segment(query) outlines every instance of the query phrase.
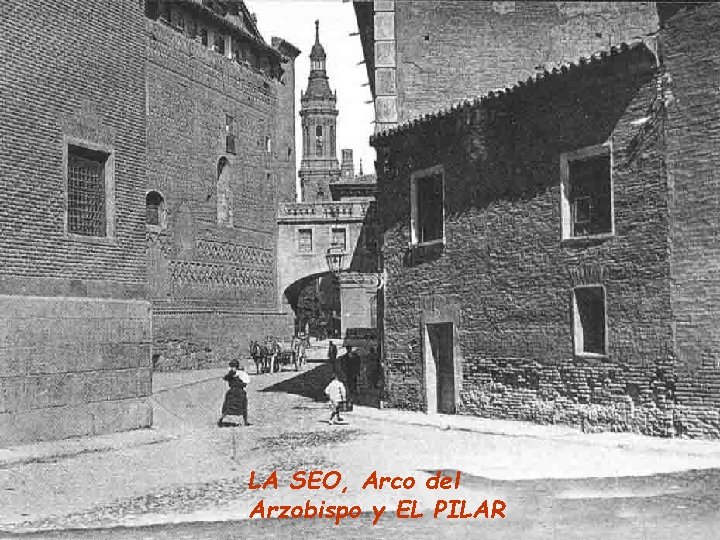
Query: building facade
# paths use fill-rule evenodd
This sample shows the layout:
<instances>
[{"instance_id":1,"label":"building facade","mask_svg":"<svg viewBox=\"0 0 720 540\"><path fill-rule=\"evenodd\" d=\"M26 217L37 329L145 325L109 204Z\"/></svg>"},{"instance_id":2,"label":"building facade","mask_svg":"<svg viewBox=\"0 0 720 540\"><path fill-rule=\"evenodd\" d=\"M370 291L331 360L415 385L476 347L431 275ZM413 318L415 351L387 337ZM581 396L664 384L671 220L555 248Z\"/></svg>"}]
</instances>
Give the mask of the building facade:
<instances>
[{"instance_id":1,"label":"building facade","mask_svg":"<svg viewBox=\"0 0 720 540\"><path fill-rule=\"evenodd\" d=\"M360 321L350 312L361 315L364 326L370 325L370 301L366 294L350 294L359 287L343 287L342 280L350 284L349 276L356 272L376 272L376 250L374 229L369 225L374 207L375 175L356 174L352 149L342 149L342 167L337 162L337 95L331 90L326 67L327 56L319 35L319 21L316 21L316 38L310 53L311 66L306 90L301 93L302 159L299 173L300 187L296 202L281 202L278 215L279 239L280 291L284 292L284 301L296 314L296 330L307 330L318 336L346 337L346 330ZM338 267L331 271L328 257L332 252ZM340 282L336 274L345 272Z\"/></svg>"},{"instance_id":2,"label":"building facade","mask_svg":"<svg viewBox=\"0 0 720 540\"><path fill-rule=\"evenodd\" d=\"M424 0L353 0L370 86L375 104L376 132L472 97L505 87L554 67L609 48L612 44L624 42L657 31L658 15L654 2L572 2L437 0L431 4Z\"/></svg>"},{"instance_id":3,"label":"building facade","mask_svg":"<svg viewBox=\"0 0 720 540\"><path fill-rule=\"evenodd\" d=\"M151 307L148 300L145 249L146 122L145 101L145 19L141 5L135 0L108 3L96 0L55 3L32 3L10 0L0 5L0 24L4 56L0 71L0 119L0 405L0 446L144 427L151 424Z\"/></svg>"},{"instance_id":4,"label":"building facade","mask_svg":"<svg viewBox=\"0 0 720 540\"><path fill-rule=\"evenodd\" d=\"M586 430L636 431L661 436L720 437L720 350L718 342L717 218L717 131L720 126L716 84L720 64L713 54L720 8L709 5L673 14L657 36L633 42L442 112L376 135L372 142L378 152L378 205L383 233L383 261L386 278L382 328L386 400L395 407L582 426Z\"/></svg>"},{"instance_id":5,"label":"building facade","mask_svg":"<svg viewBox=\"0 0 720 540\"><path fill-rule=\"evenodd\" d=\"M149 293L153 303L155 369L181 369L225 364L228 356L247 349L249 340L290 333L292 321L281 309L278 292L276 211L278 200L293 200L295 179L294 114L294 59L299 51L286 41L275 38L276 48L265 43L243 2L149 2L146 6L148 168L147 173Z\"/></svg>"}]
</instances>

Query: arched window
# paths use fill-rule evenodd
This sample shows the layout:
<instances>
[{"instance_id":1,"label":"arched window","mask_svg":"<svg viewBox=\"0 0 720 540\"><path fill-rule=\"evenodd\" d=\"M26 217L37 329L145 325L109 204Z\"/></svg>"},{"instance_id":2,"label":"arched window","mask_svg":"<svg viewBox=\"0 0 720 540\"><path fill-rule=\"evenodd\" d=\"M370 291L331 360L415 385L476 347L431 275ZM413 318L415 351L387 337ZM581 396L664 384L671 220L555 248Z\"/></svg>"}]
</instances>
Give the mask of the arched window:
<instances>
[{"instance_id":1,"label":"arched window","mask_svg":"<svg viewBox=\"0 0 720 540\"><path fill-rule=\"evenodd\" d=\"M160 193L156 191L149 191L146 196L146 224L149 225L165 228L165 217L166 213L165 208L165 203L164 199Z\"/></svg>"},{"instance_id":2,"label":"arched window","mask_svg":"<svg viewBox=\"0 0 720 540\"><path fill-rule=\"evenodd\" d=\"M217 220L219 226L228 227L233 227L232 200L232 194L230 182L231 172L230 164L226 158L222 158L218 163L217 178Z\"/></svg>"}]
</instances>

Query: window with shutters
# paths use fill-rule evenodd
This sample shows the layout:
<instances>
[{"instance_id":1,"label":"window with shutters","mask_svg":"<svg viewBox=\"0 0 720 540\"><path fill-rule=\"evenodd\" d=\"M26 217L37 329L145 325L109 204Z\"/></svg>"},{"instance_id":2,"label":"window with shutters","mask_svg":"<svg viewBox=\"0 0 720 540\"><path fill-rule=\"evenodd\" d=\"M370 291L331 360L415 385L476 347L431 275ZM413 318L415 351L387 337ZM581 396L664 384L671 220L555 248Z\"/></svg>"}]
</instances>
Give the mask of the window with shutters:
<instances>
[{"instance_id":1,"label":"window with shutters","mask_svg":"<svg viewBox=\"0 0 720 540\"><path fill-rule=\"evenodd\" d=\"M108 195L113 191L112 164L112 152L69 143L66 147L66 179L67 213L66 230L70 234L86 237L104 237L111 236L113 231L111 226L112 210Z\"/></svg>"},{"instance_id":2,"label":"window with shutters","mask_svg":"<svg viewBox=\"0 0 720 540\"><path fill-rule=\"evenodd\" d=\"M300 229L298 232L298 249L300 253L312 253L312 229Z\"/></svg>"},{"instance_id":3,"label":"window with shutters","mask_svg":"<svg viewBox=\"0 0 720 540\"><path fill-rule=\"evenodd\" d=\"M609 145L597 145L561 155L562 197L562 239L582 238L612 235L614 231L614 221L612 183L612 153Z\"/></svg>"},{"instance_id":4,"label":"window with shutters","mask_svg":"<svg viewBox=\"0 0 720 540\"><path fill-rule=\"evenodd\" d=\"M426 170L417 171L411 175L411 220L412 244L440 243L444 242L444 173L441 165Z\"/></svg>"}]
</instances>

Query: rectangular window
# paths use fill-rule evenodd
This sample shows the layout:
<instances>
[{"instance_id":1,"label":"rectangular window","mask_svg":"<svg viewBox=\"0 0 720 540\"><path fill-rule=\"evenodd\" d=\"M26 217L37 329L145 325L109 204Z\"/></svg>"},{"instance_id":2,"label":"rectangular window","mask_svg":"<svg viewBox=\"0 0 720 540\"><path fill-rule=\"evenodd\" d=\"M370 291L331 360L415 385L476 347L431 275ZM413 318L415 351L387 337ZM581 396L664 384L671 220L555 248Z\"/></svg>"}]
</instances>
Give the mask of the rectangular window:
<instances>
[{"instance_id":1,"label":"rectangular window","mask_svg":"<svg viewBox=\"0 0 720 540\"><path fill-rule=\"evenodd\" d=\"M605 289L601 286L584 286L573 289L574 329L575 355L605 355L607 351L606 328L606 308Z\"/></svg>"},{"instance_id":2,"label":"rectangular window","mask_svg":"<svg viewBox=\"0 0 720 540\"><path fill-rule=\"evenodd\" d=\"M563 239L613 234L612 165L610 146L600 145L561 155Z\"/></svg>"},{"instance_id":3,"label":"rectangular window","mask_svg":"<svg viewBox=\"0 0 720 540\"><path fill-rule=\"evenodd\" d=\"M414 173L411 178L411 194L412 206L411 210L412 232L412 240L414 244L419 244L433 242L440 242L444 240L444 177L442 167L434 167L427 170Z\"/></svg>"},{"instance_id":4,"label":"rectangular window","mask_svg":"<svg viewBox=\"0 0 720 540\"><path fill-rule=\"evenodd\" d=\"M300 253L312 253L312 229L300 229L298 232L298 248Z\"/></svg>"},{"instance_id":5,"label":"rectangular window","mask_svg":"<svg viewBox=\"0 0 720 540\"><path fill-rule=\"evenodd\" d=\"M347 248L346 239L346 230L342 228L334 228L331 232L331 247L342 249L344 252Z\"/></svg>"},{"instance_id":6,"label":"rectangular window","mask_svg":"<svg viewBox=\"0 0 720 540\"><path fill-rule=\"evenodd\" d=\"M224 35L220 33L216 33L214 37L214 50L220 54L225 54L225 39Z\"/></svg>"},{"instance_id":7,"label":"rectangular window","mask_svg":"<svg viewBox=\"0 0 720 540\"><path fill-rule=\"evenodd\" d=\"M236 154L235 140L234 117L229 115L226 115L225 129L226 133L226 153L232 154Z\"/></svg>"},{"instance_id":8,"label":"rectangular window","mask_svg":"<svg viewBox=\"0 0 720 540\"><path fill-rule=\"evenodd\" d=\"M93 237L103 237L108 235L108 206L107 202L108 172L108 163L109 153L93 150L80 146L68 145L67 150L67 231L72 234Z\"/></svg>"},{"instance_id":9,"label":"rectangular window","mask_svg":"<svg viewBox=\"0 0 720 540\"><path fill-rule=\"evenodd\" d=\"M322 137L323 131L322 127L321 125L317 125L316 128L316 136L318 137Z\"/></svg>"},{"instance_id":10,"label":"rectangular window","mask_svg":"<svg viewBox=\"0 0 720 540\"><path fill-rule=\"evenodd\" d=\"M201 28L200 33L201 38L201 42L203 46L208 46L208 30L205 28Z\"/></svg>"}]
</instances>

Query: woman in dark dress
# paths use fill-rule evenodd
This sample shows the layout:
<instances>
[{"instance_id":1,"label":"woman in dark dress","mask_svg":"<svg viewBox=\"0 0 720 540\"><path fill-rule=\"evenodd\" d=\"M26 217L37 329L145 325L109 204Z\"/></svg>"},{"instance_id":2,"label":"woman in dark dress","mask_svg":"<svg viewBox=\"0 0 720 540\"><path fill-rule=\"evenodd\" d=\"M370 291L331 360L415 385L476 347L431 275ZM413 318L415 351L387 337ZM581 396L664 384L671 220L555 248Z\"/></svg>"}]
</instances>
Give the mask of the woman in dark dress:
<instances>
[{"instance_id":1,"label":"woman in dark dress","mask_svg":"<svg viewBox=\"0 0 720 540\"><path fill-rule=\"evenodd\" d=\"M245 390L246 384L238 375L239 362L234 360L230 362L230 371L222 378L229 383L229 388L226 393L222 409L221 417L218 421L218 426L222 427L238 425L234 423L228 423L224 421L226 416L242 416L245 426L250 425L247 418L247 394Z\"/></svg>"}]
</instances>

